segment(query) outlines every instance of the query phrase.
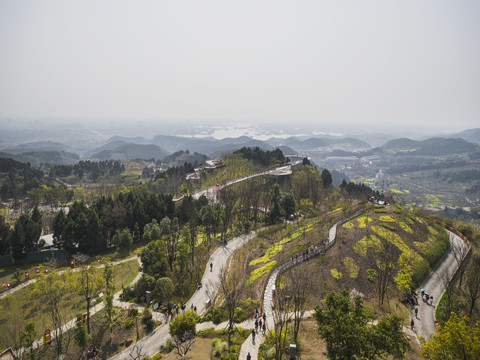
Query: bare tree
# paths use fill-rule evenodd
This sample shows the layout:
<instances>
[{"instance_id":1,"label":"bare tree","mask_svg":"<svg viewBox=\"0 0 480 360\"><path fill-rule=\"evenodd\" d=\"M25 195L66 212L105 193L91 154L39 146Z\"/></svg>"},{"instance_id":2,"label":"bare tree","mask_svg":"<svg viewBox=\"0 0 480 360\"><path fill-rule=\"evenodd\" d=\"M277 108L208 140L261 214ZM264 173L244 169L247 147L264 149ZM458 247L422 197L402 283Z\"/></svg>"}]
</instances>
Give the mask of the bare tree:
<instances>
[{"instance_id":1,"label":"bare tree","mask_svg":"<svg viewBox=\"0 0 480 360\"><path fill-rule=\"evenodd\" d=\"M445 289L444 297L445 301L445 310L446 308L445 315L446 319L444 320L448 320L453 309L453 305L454 289L453 283L450 281L450 277L447 271L445 270L437 274L440 278Z\"/></svg>"},{"instance_id":2,"label":"bare tree","mask_svg":"<svg viewBox=\"0 0 480 360\"><path fill-rule=\"evenodd\" d=\"M291 296L291 300L293 308L293 334L295 343L297 343L299 328L305 312L305 303L309 288L308 284L308 280L306 271L306 267L302 267L304 268L298 269L298 268L293 270L289 286L288 286Z\"/></svg>"},{"instance_id":3,"label":"bare tree","mask_svg":"<svg viewBox=\"0 0 480 360\"><path fill-rule=\"evenodd\" d=\"M230 349L231 341L231 335L233 331L234 327L234 321L235 309L237 308L240 297L240 287L241 281L239 273L235 271L231 271L230 275L223 265L220 270L219 277L220 282L219 286L219 290L220 294L223 298L225 307L227 311L228 317L228 323L227 327L228 331L228 346Z\"/></svg>"},{"instance_id":4,"label":"bare tree","mask_svg":"<svg viewBox=\"0 0 480 360\"><path fill-rule=\"evenodd\" d=\"M73 255L76 262L81 264L80 271L80 284L81 288L80 291L84 296L86 301L87 315L87 329L89 335L90 333L90 316L89 312L90 306L90 302L94 293L94 291L98 290L100 277L98 275L94 267L87 264L90 259L87 255L82 254Z\"/></svg>"},{"instance_id":5,"label":"bare tree","mask_svg":"<svg viewBox=\"0 0 480 360\"><path fill-rule=\"evenodd\" d=\"M72 318L67 314L62 312L61 302L63 297L65 297L64 290L67 286L64 282L68 281L65 277L52 273L36 283L33 291L31 292L32 296L40 300L41 308L42 313L47 317L49 323L52 328L51 336L55 345L55 350L57 357L62 354L67 352L72 337L70 332L65 333L61 326L65 323L65 318Z\"/></svg>"},{"instance_id":6,"label":"bare tree","mask_svg":"<svg viewBox=\"0 0 480 360\"><path fill-rule=\"evenodd\" d=\"M189 332L184 333L182 337L180 339L177 335L173 336L173 343L178 355L182 358L180 359L185 359L186 354L187 354L191 347L195 342L196 340L195 336L192 332L188 331Z\"/></svg>"},{"instance_id":7,"label":"bare tree","mask_svg":"<svg viewBox=\"0 0 480 360\"><path fill-rule=\"evenodd\" d=\"M292 316L292 296L290 295L286 286L276 286L273 298L273 310L274 332L272 333L275 350L275 359L282 360L284 353L288 324Z\"/></svg>"},{"instance_id":8,"label":"bare tree","mask_svg":"<svg viewBox=\"0 0 480 360\"><path fill-rule=\"evenodd\" d=\"M450 250L456 262L459 269L460 280L459 281L459 286L461 289L462 285L464 272L465 268L460 266L462 263L469 250L469 248L462 240L462 243L459 243L451 242L452 244ZM449 236L451 236L450 234L449 232Z\"/></svg>"},{"instance_id":9,"label":"bare tree","mask_svg":"<svg viewBox=\"0 0 480 360\"><path fill-rule=\"evenodd\" d=\"M380 237L380 243L382 246L382 248L376 250L377 278L378 300L380 305L383 305L386 294L393 277L394 271L395 270L394 265L396 262L396 246L390 242Z\"/></svg>"},{"instance_id":10,"label":"bare tree","mask_svg":"<svg viewBox=\"0 0 480 360\"><path fill-rule=\"evenodd\" d=\"M238 198L236 189L234 184L223 188L220 192L220 198L223 205L224 215L222 225L222 229L221 240L225 240L232 218L233 214L233 209L235 205Z\"/></svg>"},{"instance_id":11,"label":"bare tree","mask_svg":"<svg viewBox=\"0 0 480 360\"><path fill-rule=\"evenodd\" d=\"M476 252L472 257L472 258L467 268L466 273L465 293L469 303L469 315L471 316L475 307L476 302L480 297L480 255Z\"/></svg>"},{"instance_id":12,"label":"bare tree","mask_svg":"<svg viewBox=\"0 0 480 360\"><path fill-rule=\"evenodd\" d=\"M218 292L216 288L212 283L210 280L205 286L205 291L207 296L209 300L209 302L212 307L215 306L216 301L218 297Z\"/></svg>"},{"instance_id":13,"label":"bare tree","mask_svg":"<svg viewBox=\"0 0 480 360\"><path fill-rule=\"evenodd\" d=\"M143 360L146 354L144 353L142 353L143 347L143 345L139 343L136 343L132 348L129 353L130 358L133 360Z\"/></svg>"}]
</instances>

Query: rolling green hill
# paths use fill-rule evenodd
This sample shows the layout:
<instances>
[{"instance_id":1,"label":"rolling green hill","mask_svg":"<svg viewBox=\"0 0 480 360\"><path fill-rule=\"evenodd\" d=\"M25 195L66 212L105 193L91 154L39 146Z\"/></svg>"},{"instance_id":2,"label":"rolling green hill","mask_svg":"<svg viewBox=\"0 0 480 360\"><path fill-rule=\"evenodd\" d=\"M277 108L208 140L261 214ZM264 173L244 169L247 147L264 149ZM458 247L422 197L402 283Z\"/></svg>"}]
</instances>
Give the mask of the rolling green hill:
<instances>
[{"instance_id":1,"label":"rolling green hill","mask_svg":"<svg viewBox=\"0 0 480 360\"><path fill-rule=\"evenodd\" d=\"M124 160L142 159L147 160L153 158L158 159L162 159L168 155L168 151L156 145L147 145L128 143L126 144L121 144L112 148L108 150L103 150L97 153L92 154L91 158L97 160L107 160L111 159L120 160Z\"/></svg>"},{"instance_id":2,"label":"rolling green hill","mask_svg":"<svg viewBox=\"0 0 480 360\"><path fill-rule=\"evenodd\" d=\"M446 138L434 138L418 141L404 138L402 139L397 139L389 141L382 146L383 149L393 153L402 153L406 155L415 156L423 155L424 156L436 156L456 154L467 153L473 152L478 149L479 146L462 139Z\"/></svg>"}]
</instances>

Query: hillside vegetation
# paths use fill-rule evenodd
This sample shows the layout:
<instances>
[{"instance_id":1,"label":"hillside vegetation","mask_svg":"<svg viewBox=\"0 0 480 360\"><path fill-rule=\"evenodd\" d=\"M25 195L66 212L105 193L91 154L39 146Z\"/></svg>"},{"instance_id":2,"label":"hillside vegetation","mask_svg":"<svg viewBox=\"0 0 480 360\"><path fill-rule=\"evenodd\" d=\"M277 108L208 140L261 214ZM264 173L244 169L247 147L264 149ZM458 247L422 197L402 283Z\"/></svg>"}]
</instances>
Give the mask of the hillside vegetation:
<instances>
[{"instance_id":1,"label":"hillside vegetation","mask_svg":"<svg viewBox=\"0 0 480 360\"><path fill-rule=\"evenodd\" d=\"M444 229L437 226L396 206L390 205L377 212L373 209L367 210L360 216L344 224L341 228L337 229L337 243L327 254L319 256L318 260L309 262L306 271L309 275L312 289L310 299L312 305L330 291L341 289L350 289L355 288L367 298L377 298L382 303L382 292L385 296L389 288L394 291L388 292L388 296L397 296L401 297L411 290L416 289L447 250L449 246L448 237ZM388 276L388 281L383 284L381 276ZM309 237L313 238L319 234L312 232Z\"/></svg>"}]
</instances>

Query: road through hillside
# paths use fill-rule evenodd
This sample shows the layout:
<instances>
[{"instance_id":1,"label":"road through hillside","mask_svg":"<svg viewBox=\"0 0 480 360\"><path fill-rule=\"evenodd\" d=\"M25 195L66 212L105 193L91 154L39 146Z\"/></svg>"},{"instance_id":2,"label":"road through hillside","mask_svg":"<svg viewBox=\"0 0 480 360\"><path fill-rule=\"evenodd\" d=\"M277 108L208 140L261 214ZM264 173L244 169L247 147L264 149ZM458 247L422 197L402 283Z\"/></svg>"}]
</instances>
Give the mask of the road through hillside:
<instances>
[{"instance_id":1,"label":"road through hillside","mask_svg":"<svg viewBox=\"0 0 480 360\"><path fill-rule=\"evenodd\" d=\"M454 255L455 250L459 253L466 253L467 245L459 236L450 231L447 231L450 239L451 249L444 257L424 282L416 293L420 294L420 289L425 289L426 293L433 297L433 305L431 300L428 302L419 295L418 318L414 319L415 325L414 327L418 336L423 336L428 342L430 335L436 333L435 318L435 310L446 289L446 285L453 274L459 265Z\"/></svg>"}]
</instances>

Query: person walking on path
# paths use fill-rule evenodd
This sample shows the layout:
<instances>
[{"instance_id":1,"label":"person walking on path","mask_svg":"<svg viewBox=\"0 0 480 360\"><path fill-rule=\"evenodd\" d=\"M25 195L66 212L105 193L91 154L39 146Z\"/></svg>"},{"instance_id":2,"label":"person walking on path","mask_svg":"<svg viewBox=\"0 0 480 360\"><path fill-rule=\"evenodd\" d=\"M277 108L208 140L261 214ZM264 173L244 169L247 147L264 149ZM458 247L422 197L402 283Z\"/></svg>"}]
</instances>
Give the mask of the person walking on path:
<instances>
[{"instance_id":1,"label":"person walking on path","mask_svg":"<svg viewBox=\"0 0 480 360\"><path fill-rule=\"evenodd\" d=\"M213 264L211 261L210 266L210 271L211 273L213 268Z\"/></svg>"},{"instance_id":2,"label":"person walking on path","mask_svg":"<svg viewBox=\"0 0 480 360\"><path fill-rule=\"evenodd\" d=\"M411 319L411 327L412 331L414 328L414 321L415 320Z\"/></svg>"},{"instance_id":3,"label":"person walking on path","mask_svg":"<svg viewBox=\"0 0 480 360\"><path fill-rule=\"evenodd\" d=\"M418 318L418 307L416 307L414 311L415 311L415 317Z\"/></svg>"},{"instance_id":4,"label":"person walking on path","mask_svg":"<svg viewBox=\"0 0 480 360\"><path fill-rule=\"evenodd\" d=\"M251 355L249 351L246 358L247 360L251 360Z\"/></svg>"},{"instance_id":5,"label":"person walking on path","mask_svg":"<svg viewBox=\"0 0 480 360\"><path fill-rule=\"evenodd\" d=\"M252 341L255 346L255 331L256 330L252 329Z\"/></svg>"}]
</instances>

